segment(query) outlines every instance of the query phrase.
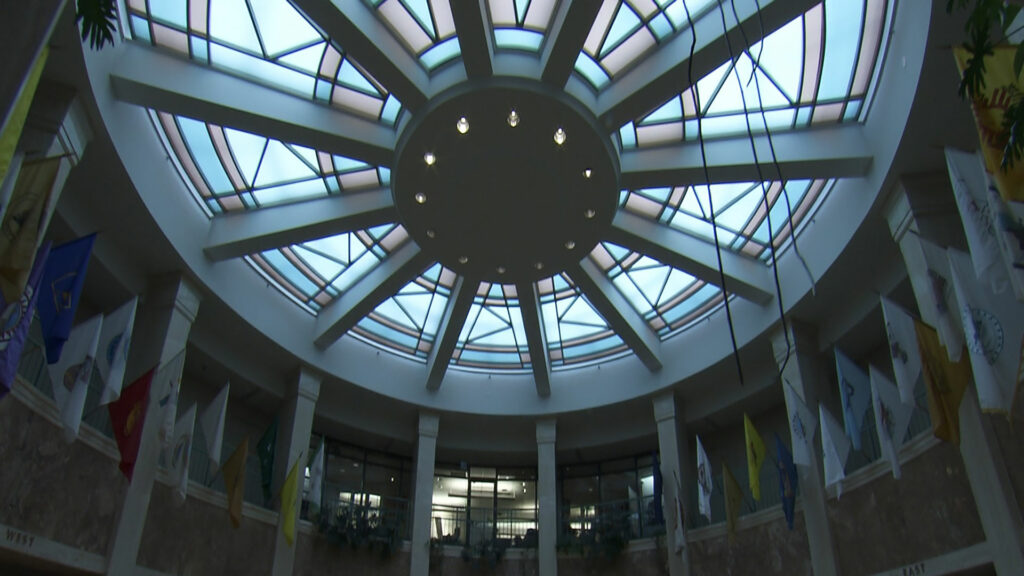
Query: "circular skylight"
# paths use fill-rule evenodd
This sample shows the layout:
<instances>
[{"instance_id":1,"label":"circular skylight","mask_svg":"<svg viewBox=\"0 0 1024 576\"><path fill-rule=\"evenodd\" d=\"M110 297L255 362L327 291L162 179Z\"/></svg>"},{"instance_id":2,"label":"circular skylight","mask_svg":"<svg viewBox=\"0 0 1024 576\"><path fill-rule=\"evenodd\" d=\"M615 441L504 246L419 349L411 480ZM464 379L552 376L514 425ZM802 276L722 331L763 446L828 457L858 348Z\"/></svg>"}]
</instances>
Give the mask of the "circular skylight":
<instances>
[{"instance_id":1,"label":"circular skylight","mask_svg":"<svg viewBox=\"0 0 1024 576\"><path fill-rule=\"evenodd\" d=\"M660 366L650 344L674 337L734 297L763 304L776 295L738 271L769 265L772 253L785 251L857 159L831 158L826 149L803 150L805 161L775 164L774 147L787 154L794 139L813 131L821 141L841 143L868 114L893 2L883 0L826 0L818 4L761 0L770 19L707 0L608 0L574 4L552 0L470 2L375 0L337 4L321 0L203 0L187 2L129 0L127 18L132 42L167 49L191 65L244 78L324 110L323 116L280 108L278 118L231 124L232 114L205 116L203 106L163 106L161 99L134 98L149 109L152 124L213 231L205 253L212 260L242 259L297 306L318 318L315 345L327 351L340 338L350 337L428 365L431 379L451 368L468 371L547 373L636 355L653 371ZM740 19L757 37L723 36ZM247 231L224 239L216 234L222 220ZM722 291L716 239L727 281ZM275 222L285 231L260 231Z\"/></svg>"}]
</instances>

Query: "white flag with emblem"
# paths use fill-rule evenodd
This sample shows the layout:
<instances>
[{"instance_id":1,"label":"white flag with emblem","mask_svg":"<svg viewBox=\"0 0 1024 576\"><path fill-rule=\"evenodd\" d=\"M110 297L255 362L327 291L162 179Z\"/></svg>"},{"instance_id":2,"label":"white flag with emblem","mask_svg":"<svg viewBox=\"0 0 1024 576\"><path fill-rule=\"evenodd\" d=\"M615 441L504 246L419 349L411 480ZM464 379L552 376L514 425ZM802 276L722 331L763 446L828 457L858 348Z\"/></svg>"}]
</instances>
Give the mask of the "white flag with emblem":
<instances>
[{"instance_id":1,"label":"white flag with emblem","mask_svg":"<svg viewBox=\"0 0 1024 576\"><path fill-rule=\"evenodd\" d=\"M889 345L889 349L900 397L903 403L911 404L915 403L915 391L916 383L921 374L922 366L913 319L905 310L882 297L881 303Z\"/></svg>"},{"instance_id":2,"label":"white flag with emblem","mask_svg":"<svg viewBox=\"0 0 1024 576\"><path fill-rule=\"evenodd\" d=\"M874 412L877 434L880 442L882 457L890 461L894 478L900 478L901 473L899 453L915 406L904 404L901 400L896 386L874 366L869 367Z\"/></svg>"},{"instance_id":3,"label":"white flag with emblem","mask_svg":"<svg viewBox=\"0 0 1024 576\"><path fill-rule=\"evenodd\" d=\"M97 353L96 364L104 384L104 388L98 404L104 405L114 401L120 396L124 378L126 363L133 327L138 297L134 297L104 318Z\"/></svg>"},{"instance_id":4,"label":"white flag with emblem","mask_svg":"<svg viewBox=\"0 0 1024 576\"><path fill-rule=\"evenodd\" d=\"M823 405L819 404L819 411L821 430L821 438L824 460L824 471L826 488L836 484L837 497L841 497L842 487L841 481L845 478L845 465L851 446L850 441L844 432L842 427Z\"/></svg>"},{"instance_id":5,"label":"white flag with emblem","mask_svg":"<svg viewBox=\"0 0 1024 576\"><path fill-rule=\"evenodd\" d=\"M814 417L813 413L806 405L788 381L784 381L783 386L789 421L793 459L794 463L803 466L811 466L810 452L819 419Z\"/></svg>"},{"instance_id":6,"label":"white flag with emblem","mask_svg":"<svg viewBox=\"0 0 1024 576\"><path fill-rule=\"evenodd\" d=\"M211 474L219 468L222 449L226 412L230 383L228 383L221 390L213 401L209 404L200 417L200 421L206 442L208 455L211 467Z\"/></svg>"},{"instance_id":7,"label":"white flag with emblem","mask_svg":"<svg viewBox=\"0 0 1024 576\"><path fill-rule=\"evenodd\" d=\"M1005 286L1007 276L1003 267L993 217L987 197L987 175L980 154L964 152L947 147L945 154L951 184L970 252L975 277L983 283L994 288L998 285Z\"/></svg>"},{"instance_id":8,"label":"white flag with emblem","mask_svg":"<svg viewBox=\"0 0 1024 576\"><path fill-rule=\"evenodd\" d=\"M1009 411L1018 380L1018 372L1024 335L1024 306L1015 299L1009 290L998 295L969 275L969 262L966 254L950 248L948 255L965 335L980 406L983 411L1004 413Z\"/></svg>"},{"instance_id":9,"label":"white flag with emblem","mask_svg":"<svg viewBox=\"0 0 1024 576\"><path fill-rule=\"evenodd\" d=\"M158 435L162 449L166 451L171 449L174 438L174 430L176 421L178 397L185 356L184 348L167 362L158 368L151 390L156 390L160 394L158 402L162 416L162 422Z\"/></svg>"},{"instance_id":10,"label":"white flag with emblem","mask_svg":"<svg viewBox=\"0 0 1024 576\"><path fill-rule=\"evenodd\" d=\"M309 515L315 522L319 517L320 511L322 504L322 483L324 472L324 443L322 440L314 458L310 470L310 486L308 498L309 504Z\"/></svg>"},{"instance_id":11,"label":"white flag with emblem","mask_svg":"<svg viewBox=\"0 0 1024 576\"><path fill-rule=\"evenodd\" d=\"M698 506L699 511L710 523L711 519L711 496L713 489L712 469L706 452L699 436L696 437L697 455Z\"/></svg>"},{"instance_id":12,"label":"white flag with emblem","mask_svg":"<svg viewBox=\"0 0 1024 576\"><path fill-rule=\"evenodd\" d=\"M870 404L870 386L867 374L846 355L836 348L835 353L836 369L846 433L851 440L855 449L861 450L861 427L868 408Z\"/></svg>"},{"instance_id":13,"label":"white flag with emblem","mask_svg":"<svg viewBox=\"0 0 1024 576\"><path fill-rule=\"evenodd\" d=\"M940 343L946 348L948 358L953 362L959 361L964 345L964 335L960 320L957 302L952 283L949 262L944 249L933 243L922 238L920 242L925 261L926 274L924 279L915 279L916 274L911 273L911 279L916 285L919 281L928 288L920 293L915 289L924 322L934 326L938 334Z\"/></svg>"},{"instance_id":14,"label":"white flag with emblem","mask_svg":"<svg viewBox=\"0 0 1024 576\"><path fill-rule=\"evenodd\" d=\"M994 183L990 180L987 194L989 206L995 222L996 235L1004 265L1008 273L1015 296L1019 300L1024 300L1024 217L1024 206L1017 202L1011 207L1002 198Z\"/></svg>"},{"instance_id":15,"label":"white flag with emblem","mask_svg":"<svg viewBox=\"0 0 1024 576\"><path fill-rule=\"evenodd\" d=\"M76 326L71 330L58 363L47 365L55 401L61 413L65 439L69 443L74 441L78 434L88 392L88 387L94 365L103 319L103 315L97 315Z\"/></svg>"},{"instance_id":16,"label":"white flag with emblem","mask_svg":"<svg viewBox=\"0 0 1024 576\"><path fill-rule=\"evenodd\" d=\"M196 417L196 407L194 403L177 421L174 428L174 439L170 453L170 473L175 487L174 492L176 500L180 504L184 502L187 494L190 458L193 437Z\"/></svg>"}]
</instances>

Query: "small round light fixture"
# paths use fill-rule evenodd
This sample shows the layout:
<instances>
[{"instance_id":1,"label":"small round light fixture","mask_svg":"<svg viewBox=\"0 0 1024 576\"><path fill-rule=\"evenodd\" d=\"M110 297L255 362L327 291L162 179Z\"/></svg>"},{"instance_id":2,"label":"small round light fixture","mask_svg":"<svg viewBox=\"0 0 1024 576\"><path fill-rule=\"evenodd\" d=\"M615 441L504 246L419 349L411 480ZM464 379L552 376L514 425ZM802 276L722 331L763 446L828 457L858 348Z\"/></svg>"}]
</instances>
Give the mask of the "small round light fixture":
<instances>
[{"instance_id":1,"label":"small round light fixture","mask_svg":"<svg viewBox=\"0 0 1024 576\"><path fill-rule=\"evenodd\" d=\"M566 249L571 250L575 249L576 243L572 240L567 240L564 245Z\"/></svg>"},{"instance_id":2,"label":"small round light fixture","mask_svg":"<svg viewBox=\"0 0 1024 576\"><path fill-rule=\"evenodd\" d=\"M457 122L456 125L457 131L461 134L466 134L469 130L469 123L466 117L462 116Z\"/></svg>"},{"instance_id":3,"label":"small round light fixture","mask_svg":"<svg viewBox=\"0 0 1024 576\"><path fill-rule=\"evenodd\" d=\"M534 263L534 268L537 270L542 270L544 266L543 262L537 261L539 262Z\"/></svg>"},{"instance_id":4,"label":"small round light fixture","mask_svg":"<svg viewBox=\"0 0 1024 576\"><path fill-rule=\"evenodd\" d=\"M425 193L421 192L417 192L414 196L415 201L419 204L423 204L427 201L427 197Z\"/></svg>"},{"instance_id":5,"label":"small round light fixture","mask_svg":"<svg viewBox=\"0 0 1024 576\"><path fill-rule=\"evenodd\" d=\"M559 127L555 132L553 137L555 144L561 146L566 141L567 135L563 128Z\"/></svg>"},{"instance_id":6,"label":"small round light fixture","mask_svg":"<svg viewBox=\"0 0 1024 576\"><path fill-rule=\"evenodd\" d=\"M515 109L512 109L509 114L507 118L507 122L510 127L515 128L519 123L520 117Z\"/></svg>"},{"instance_id":7,"label":"small round light fixture","mask_svg":"<svg viewBox=\"0 0 1024 576\"><path fill-rule=\"evenodd\" d=\"M427 237L433 240L436 236L436 232L432 229L428 229L426 232Z\"/></svg>"},{"instance_id":8,"label":"small round light fixture","mask_svg":"<svg viewBox=\"0 0 1024 576\"><path fill-rule=\"evenodd\" d=\"M497 272L500 276L500 274L504 274L506 272L506 268L503 266L498 266L496 269Z\"/></svg>"},{"instance_id":9,"label":"small round light fixture","mask_svg":"<svg viewBox=\"0 0 1024 576\"><path fill-rule=\"evenodd\" d=\"M592 171L590 168L586 168L585 170L584 168L583 174L586 179L590 179L592 175Z\"/></svg>"},{"instance_id":10,"label":"small round light fixture","mask_svg":"<svg viewBox=\"0 0 1024 576\"><path fill-rule=\"evenodd\" d=\"M584 215L586 219L593 219L596 215L596 210L592 209L593 208L589 208L584 211Z\"/></svg>"},{"instance_id":11,"label":"small round light fixture","mask_svg":"<svg viewBox=\"0 0 1024 576\"><path fill-rule=\"evenodd\" d=\"M431 166L435 164L436 160L435 155L431 152L426 152L423 157L424 161L427 166Z\"/></svg>"},{"instance_id":12,"label":"small round light fixture","mask_svg":"<svg viewBox=\"0 0 1024 576\"><path fill-rule=\"evenodd\" d=\"M461 256L458 258L458 262L461 264L467 264L469 260L467 256Z\"/></svg>"}]
</instances>

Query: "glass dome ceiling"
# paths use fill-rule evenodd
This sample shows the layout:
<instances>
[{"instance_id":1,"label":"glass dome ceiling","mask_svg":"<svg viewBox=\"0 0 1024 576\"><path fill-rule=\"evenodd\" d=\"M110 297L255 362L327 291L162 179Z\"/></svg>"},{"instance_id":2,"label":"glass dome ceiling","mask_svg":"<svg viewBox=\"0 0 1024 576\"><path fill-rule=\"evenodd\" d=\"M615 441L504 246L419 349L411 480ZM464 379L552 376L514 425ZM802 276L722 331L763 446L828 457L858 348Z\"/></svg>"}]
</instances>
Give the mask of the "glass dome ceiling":
<instances>
[{"instance_id":1,"label":"glass dome ceiling","mask_svg":"<svg viewBox=\"0 0 1024 576\"><path fill-rule=\"evenodd\" d=\"M181 174L184 193L191 194L216 231L222 220L254 219L264 213L300 231L282 240L249 237L206 248L210 259L241 258L304 311L344 328L311 335L322 348L346 335L430 366L491 373L570 369L637 353L651 369L649 342L672 338L732 298L770 301L774 290L731 275L724 293L716 270L715 228L725 264L750 261L766 267L773 252L787 249L839 179L858 175L826 150L800 151L800 161L775 165L760 143L754 162L751 140L773 136L781 148L800 135L832 130L841 141L845 125L861 123L868 113L893 4L887 0L761 1L773 17L746 46L734 44L696 55L698 76L682 92L648 90L641 75L655 59L684 74L692 35L703 46L722 38L723 14L712 0L611 0L573 5L563 0L489 0L469 9L448 0L367 0L342 4L324 0L126 0L131 40L337 111L347 124L262 134L250 125L231 126L149 105L151 121ZM408 235L390 197L392 153L404 122L438 93L479 72L480 56L518 58L516 72L561 88L580 82L591 94L580 98L602 122L622 161L621 190L611 232L575 266L535 282L501 284L465 277L423 255ZM759 15L735 15L725 2L725 26L735 26L737 16L758 25ZM302 137L305 130L341 131L346 138ZM698 134L708 149L707 172L699 159ZM368 133L365 145L346 145ZM503 73L497 66L483 75Z\"/></svg>"}]
</instances>

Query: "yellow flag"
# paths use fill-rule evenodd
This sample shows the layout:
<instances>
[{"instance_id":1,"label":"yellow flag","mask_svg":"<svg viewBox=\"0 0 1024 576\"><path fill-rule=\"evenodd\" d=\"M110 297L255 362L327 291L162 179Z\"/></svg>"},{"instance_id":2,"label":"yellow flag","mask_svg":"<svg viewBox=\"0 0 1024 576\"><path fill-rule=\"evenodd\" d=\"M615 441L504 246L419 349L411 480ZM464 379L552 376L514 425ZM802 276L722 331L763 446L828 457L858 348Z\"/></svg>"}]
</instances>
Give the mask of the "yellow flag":
<instances>
[{"instance_id":1,"label":"yellow flag","mask_svg":"<svg viewBox=\"0 0 1024 576\"><path fill-rule=\"evenodd\" d=\"M295 539L295 527L297 511L296 504L298 485L298 477L299 463L302 459L300 454L291 468L287 476L282 490L281 503L281 513L284 519L282 525L283 531L288 545L292 546Z\"/></svg>"},{"instance_id":2,"label":"yellow flag","mask_svg":"<svg viewBox=\"0 0 1024 576\"><path fill-rule=\"evenodd\" d=\"M48 57L48 47L44 46L27 77L22 91L14 105L5 123L1 118L2 131L0 135L0 184L4 180L15 152L42 72Z\"/></svg>"},{"instance_id":3,"label":"yellow flag","mask_svg":"<svg viewBox=\"0 0 1024 576\"><path fill-rule=\"evenodd\" d=\"M994 53L985 58L985 66L984 85L972 103L972 107L987 171L993 176L1000 194L1005 200L1024 201L1024 163L1017 162L1013 169L1005 171L1000 168L1008 136L1003 132L1002 127L1005 111L1012 100L1024 91L1024 85L1014 72L1013 62L1016 50L1016 46L1000 46L994 48ZM954 54L961 75L972 55L962 47L955 47Z\"/></svg>"},{"instance_id":4,"label":"yellow flag","mask_svg":"<svg viewBox=\"0 0 1024 576\"><path fill-rule=\"evenodd\" d=\"M0 291L7 303L16 301L24 291L33 263L45 211L61 161L58 156L24 164L19 174L0 227Z\"/></svg>"},{"instance_id":5,"label":"yellow flag","mask_svg":"<svg viewBox=\"0 0 1024 576\"><path fill-rule=\"evenodd\" d=\"M240 526L242 515L242 509L245 481L246 462L248 453L249 440L247 436L222 466L222 472L225 482L228 499L228 509L232 524L236 529Z\"/></svg>"},{"instance_id":6,"label":"yellow flag","mask_svg":"<svg viewBox=\"0 0 1024 576\"><path fill-rule=\"evenodd\" d=\"M723 462L723 479L725 498L725 504L728 534L730 543L735 541L736 525L743 499L741 488L729 469Z\"/></svg>"},{"instance_id":7,"label":"yellow flag","mask_svg":"<svg viewBox=\"0 0 1024 576\"><path fill-rule=\"evenodd\" d=\"M746 449L748 468L748 479L752 495L755 500L760 501L760 483L759 474L766 455L766 448L761 438L747 414L744 414L744 425L746 444Z\"/></svg>"},{"instance_id":8,"label":"yellow flag","mask_svg":"<svg viewBox=\"0 0 1024 576\"><path fill-rule=\"evenodd\" d=\"M958 410L963 396L972 377L969 356L965 348L962 353L960 362L955 363L949 361L947 353L940 343L936 330L920 321L915 319L915 326L922 363L922 370L927 392L929 410L934 436L959 446L960 438Z\"/></svg>"}]
</instances>

